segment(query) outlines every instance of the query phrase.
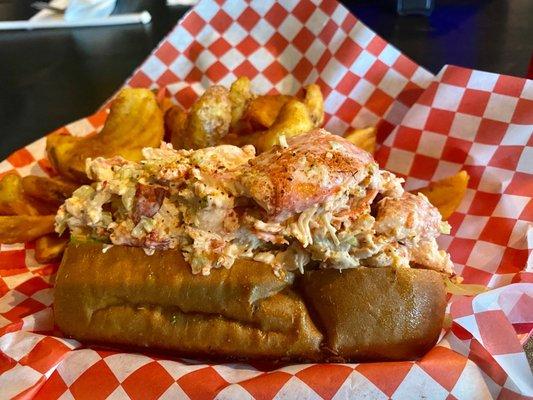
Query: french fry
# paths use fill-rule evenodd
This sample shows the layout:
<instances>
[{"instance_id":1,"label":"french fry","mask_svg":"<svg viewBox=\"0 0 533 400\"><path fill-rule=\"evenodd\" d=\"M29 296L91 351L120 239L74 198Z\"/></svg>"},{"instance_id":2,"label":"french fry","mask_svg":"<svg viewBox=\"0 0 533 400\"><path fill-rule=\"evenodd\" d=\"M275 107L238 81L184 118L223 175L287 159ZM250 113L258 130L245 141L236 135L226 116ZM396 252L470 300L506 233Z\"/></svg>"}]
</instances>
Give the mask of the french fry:
<instances>
[{"instance_id":1,"label":"french fry","mask_svg":"<svg viewBox=\"0 0 533 400\"><path fill-rule=\"evenodd\" d=\"M21 177L15 174L6 174L0 181L0 214L5 215L39 215L38 211L31 203L27 202L23 192L21 181Z\"/></svg>"},{"instance_id":2,"label":"french fry","mask_svg":"<svg viewBox=\"0 0 533 400\"><path fill-rule=\"evenodd\" d=\"M51 163L62 176L73 181L87 182L85 167L87 158L121 156L127 159L137 161L141 159L141 150L145 147L158 147L164 135L163 116L153 93L147 89L140 89L126 88L119 93L112 104L110 112L104 127L98 134L85 137L75 137L58 133L48 136L46 150Z\"/></svg>"},{"instance_id":3,"label":"french fry","mask_svg":"<svg viewBox=\"0 0 533 400\"><path fill-rule=\"evenodd\" d=\"M40 263L47 263L55 261L58 261L61 257L68 243L68 239L65 237L59 237L56 233L52 233L41 237L36 240L35 245L35 256L36 260Z\"/></svg>"},{"instance_id":4,"label":"french fry","mask_svg":"<svg viewBox=\"0 0 533 400\"><path fill-rule=\"evenodd\" d=\"M465 171L460 171L459 173L432 183L427 187L417 190L421 193L424 194L433 205L438 208L444 220L448 219L451 215L459 206L466 192L469 179L469 174Z\"/></svg>"},{"instance_id":5,"label":"french fry","mask_svg":"<svg viewBox=\"0 0 533 400\"><path fill-rule=\"evenodd\" d=\"M361 129L355 129L349 130L345 136L345 138L360 148L372 154L374 154L376 147L376 134L377 132L375 127L369 127Z\"/></svg>"},{"instance_id":6,"label":"french fry","mask_svg":"<svg viewBox=\"0 0 533 400\"><path fill-rule=\"evenodd\" d=\"M49 204L43 203L36 199L26 196L23 189L22 178L16 174L6 174L0 181L0 215L32 215L53 214L58 208Z\"/></svg>"},{"instance_id":7,"label":"french fry","mask_svg":"<svg viewBox=\"0 0 533 400\"><path fill-rule=\"evenodd\" d=\"M263 95L251 100L245 114L245 119L249 120L253 127L259 130L271 127L274 123L283 106L292 98L291 96L281 95Z\"/></svg>"},{"instance_id":8,"label":"french fry","mask_svg":"<svg viewBox=\"0 0 533 400\"><path fill-rule=\"evenodd\" d=\"M186 112L182 110L180 106L173 106L165 113L164 120L165 130L166 134L170 139L170 141L175 149L181 149L186 148L187 144L185 140L186 140L186 134L185 130L187 121L187 116Z\"/></svg>"},{"instance_id":9,"label":"french fry","mask_svg":"<svg viewBox=\"0 0 533 400\"><path fill-rule=\"evenodd\" d=\"M68 198L71 197L72 193L80 186L74 183L69 182L55 178L55 179L44 177L30 175L22 178L22 185L25 194L32 197L54 205L58 207Z\"/></svg>"},{"instance_id":10,"label":"french fry","mask_svg":"<svg viewBox=\"0 0 533 400\"><path fill-rule=\"evenodd\" d=\"M187 123L185 131L185 141L189 148L198 149L217 145L224 136L228 133L231 120L231 105L228 90L222 86L216 85L208 88L200 98L192 105L187 118Z\"/></svg>"},{"instance_id":11,"label":"french fry","mask_svg":"<svg viewBox=\"0 0 533 400\"><path fill-rule=\"evenodd\" d=\"M282 135L288 138L307 132L314 128L314 124L306 105L298 100L292 99L283 106L273 125L267 131L253 135L251 138L252 142L260 152L264 151L275 145L279 144L279 140Z\"/></svg>"},{"instance_id":12,"label":"french fry","mask_svg":"<svg viewBox=\"0 0 533 400\"><path fill-rule=\"evenodd\" d=\"M446 276L444 280L445 285L447 293L455 295L468 296L474 296L489 290L489 288L483 285L475 284L464 284L460 282L464 279L461 277L455 277L451 279Z\"/></svg>"},{"instance_id":13,"label":"french fry","mask_svg":"<svg viewBox=\"0 0 533 400\"><path fill-rule=\"evenodd\" d=\"M315 127L318 127L322 125L324 118L323 98L320 87L315 84L310 84L305 88L305 92L304 103L307 107L310 115Z\"/></svg>"},{"instance_id":14,"label":"french fry","mask_svg":"<svg viewBox=\"0 0 533 400\"><path fill-rule=\"evenodd\" d=\"M54 232L54 225L55 215L37 216L18 215L16 216L0 216L0 243L8 244L25 242L33 240L49 233Z\"/></svg>"}]
</instances>

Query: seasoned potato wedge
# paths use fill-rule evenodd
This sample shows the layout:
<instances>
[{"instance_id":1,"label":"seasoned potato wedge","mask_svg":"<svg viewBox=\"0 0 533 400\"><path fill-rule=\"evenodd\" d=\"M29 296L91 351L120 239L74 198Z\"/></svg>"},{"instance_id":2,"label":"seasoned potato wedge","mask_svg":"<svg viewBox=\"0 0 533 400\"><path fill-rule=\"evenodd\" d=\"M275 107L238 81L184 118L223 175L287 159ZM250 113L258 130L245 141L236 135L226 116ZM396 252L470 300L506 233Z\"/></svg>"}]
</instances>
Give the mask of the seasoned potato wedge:
<instances>
[{"instance_id":1,"label":"seasoned potato wedge","mask_svg":"<svg viewBox=\"0 0 533 400\"><path fill-rule=\"evenodd\" d=\"M174 106L174 105L170 99L171 98L165 97L161 97L163 98L158 99L158 104L159 106L164 116L166 112Z\"/></svg>"},{"instance_id":2,"label":"seasoned potato wedge","mask_svg":"<svg viewBox=\"0 0 533 400\"><path fill-rule=\"evenodd\" d=\"M278 144L281 136L287 138L299 135L313 129L315 125L305 104L295 99L291 99L281 109L273 125L266 131L253 136L251 144L254 144L259 151L264 151Z\"/></svg>"},{"instance_id":3,"label":"seasoned potato wedge","mask_svg":"<svg viewBox=\"0 0 533 400\"><path fill-rule=\"evenodd\" d=\"M224 136L228 133L231 120L231 105L228 90L221 86L216 85L208 88L204 93L192 106L189 112L185 131L187 148L202 148L217 145Z\"/></svg>"},{"instance_id":4,"label":"seasoned potato wedge","mask_svg":"<svg viewBox=\"0 0 533 400\"><path fill-rule=\"evenodd\" d=\"M0 243L8 244L25 242L33 240L49 233L54 232L54 225L55 215L38 216L18 215L16 216L0 216Z\"/></svg>"},{"instance_id":5,"label":"seasoned potato wedge","mask_svg":"<svg viewBox=\"0 0 533 400\"><path fill-rule=\"evenodd\" d=\"M253 96L251 89L251 84L249 78L245 77L239 77L231 86L229 92L229 99L231 103L231 127L233 131L240 130L240 124L247 107Z\"/></svg>"},{"instance_id":6,"label":"seasoned potato wedge","mask_svg":"<svg viewBox=\"0 0 533 400\"><path fill-rule=\"evenodd\" d=\"M102 131L95 135L81 138L56 133L51 135L47 138L47 154L52 164L63 177L75 181L86 182L85 162L87 158L120 156L132 160L140 160L142 147L158 147L163 137L163 115L154 95L149 89L141 89L125 88L117 96L112 104L109 116Z\"/></svg>"},{"instance_id":7,"label":"seasoned potato wedge","mask_svg":"<svg viewBox=\"0 0 533 400\"><path fill-rule=\"evenodd\" d=\"M281 95L265 95L252 99L244 116L256 129L269 128L273 125L282 109L290 100L299 100L305 104L308 109L312 122L313 120L314 127L318 127L322 125L324 118L323 97L319 86L315 84L311 84L305 88L305 95L303 100L293 96Z\"/></svg>"},{"instance_id":8,"label":"seasoned potato wedge","mask_svg":"<svg viewBox=\"0 0 533 400\"><path fill-rule=\"evenodd\" d=\"M350 130L346 133L345 138L360 148L372 154L376 151L376 137L377 131L375 127L368 127L361 129L354 129Z\"/></svg>"},{"instance_id":9,"label":"seasoned potato wedge","mask_svg":"<svg viewBox=\"0 0 533 400\"><path fill-rule=\"evenodd\" d=\"M324 120L324 111L323 98L321 90L319 86L315 84L311 84L306 87L305 90L304 104L307 106L310 115L315 127L320 127Z\"/></svg>"},{"instance_id":10,"label":"seasoned potato wedge","mask_svg":"<svg viewBox=\"0 0 533 400\"><path fill-rule=\"evenodd\" d=\"M164 121L166 136L170 138L170 141L175 149L181 149L186 147L186 135L187 135L185 130L187 121L187 116L186 112L182 110L180 106L173 106L165 112Z\"/></svg>"},{"instance_id":11,"label":"seasoned potato wedge","mask_svg":"<svg viewBox=\"0 0 533 400\"><path fill-rule=\"evenodd\" d=\"M449 218L454 211L458 208L466 192L469 179L469 174L465 171L460 171L459 173L432 183L427 187L417 190L421 193L424 194L433 205L438 208L444 220Z\"/></svg>"},{"instance_id":12,"label":"seasoned potato wedge","mask_svg":"<svg viewBox=\"0 0 533 400\"><path fill-rule=\"evenodd\" d=\"M271 127L274 123L283 106L294 97L283 95L263 95L251 100L245 115L245 118L250 121L253 127L257 129L263 129Z\"/></svg>"},{"instance_id":13,"label":"seasoned potato wedge","mask_svg":"<svg viewBox=\"0 0 533 400\"><path fill-rule=\"evenodd\" d=\"M71 197L72 193L80 186L78 184L55 178L50 178L30 175L22 178L22 185L25 194L32 197L54 205L58 207L68 198Z\"/></svg>"},{"instance_id":14,"label":"seasoned potato wedge","mask_svg":"<svg viewBox=\"0 0 533 400\"><path fill-rule=\"evenodd\" d=\"M35 245L35 256L36 260L40 263L46 263L56 261L60 259L67 246L68 242L68 238L64 237L59 237L56 233L52 233L41 237L36 240Z\"/></svg>"},{"instance_id":15,"label":"seasoned potato wedge","mask_svg":"<svg viewBox=\"0 0 533 400\"><path fill-rule=\"evenodd\" d=\"M47 204L26 195L23 188L22 178L18 175L13 173L5 175L0 181L0 215L34 215L53 214L58 209L52 205Z\"/></svg>"}]
</instances>

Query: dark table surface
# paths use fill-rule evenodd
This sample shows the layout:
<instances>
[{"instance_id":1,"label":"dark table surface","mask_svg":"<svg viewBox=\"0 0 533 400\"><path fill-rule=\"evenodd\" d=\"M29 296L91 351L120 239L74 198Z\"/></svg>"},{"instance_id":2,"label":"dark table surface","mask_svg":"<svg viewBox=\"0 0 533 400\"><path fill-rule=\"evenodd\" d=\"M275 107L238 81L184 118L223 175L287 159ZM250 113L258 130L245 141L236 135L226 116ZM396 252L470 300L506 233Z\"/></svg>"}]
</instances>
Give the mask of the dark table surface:
<instances>
[{"instance_id":1,"label":"dark table surface","mask_svg":"<svg viewBox=\"0 0 533 400\"><path fill-rule=\"evenodd\" d=\"M130 10L148 9L153 17L152 23L146 26L137 25L93 28L0 32L0 160L16 149L29 143L55 128L92 113L113 93L143 60L186 11L187 7L166 7L164 0L129 0L118 4ZM525 77L531 55L533 31L533 0L436 0L436 9L430 18L416 16L400 17L395 13L394 0L352 1L345 2L352 12L379 34L417 62L435 73L445 64L455 64L485 70ZM0 20L26 19L35 13L30 6L31 0L0 0Z\"/></svg>"}]
</instances>

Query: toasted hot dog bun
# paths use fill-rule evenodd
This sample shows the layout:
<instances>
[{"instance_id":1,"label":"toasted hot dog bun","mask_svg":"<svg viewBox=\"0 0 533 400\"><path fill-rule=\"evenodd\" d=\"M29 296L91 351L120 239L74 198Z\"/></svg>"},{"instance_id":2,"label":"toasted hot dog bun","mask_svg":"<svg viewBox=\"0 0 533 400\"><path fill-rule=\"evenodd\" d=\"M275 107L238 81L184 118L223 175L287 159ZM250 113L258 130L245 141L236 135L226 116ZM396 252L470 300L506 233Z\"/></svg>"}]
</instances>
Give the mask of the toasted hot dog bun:
<instances>
[{"instance_id":1,"label":"toasted hot dog bun","mask_svg":"<svg viewBox=\"0 0 533 400\"><path fill-rule=\"evenodd\" d=\"M344 270L340 273L333 269L309 271L304 274L303 287L307 304L315 311L326 337L325 347L333 354L347 359L366 360L402 360L419 358L434 346L441 332L446 304L446 294L444 282L439 273L429 270L405 268L363 268Z\"/></svg>"},{"instance_id":2,"label":"toasted hot dog bun","mask_svg":"<svg viewBox=\"0 0 533 400\"><path fill-rule=\"evenodd\" d=\"M291 272L277 278L269 265L240 259L229 269L213 269L209 276L193 275L179 251L158 251L150 257L140 248L116 246L103 253L101 244L69 244L57 274L55 290L54 312L57 326L67 335L82 341L166 350L182 355L247 359L337 360L412 359L420 356L435 343L441 328L446 304L444 286L440 275L432 271L410 269L394 270L390 268L345 270L307 271L298 285L294 285L294 276Z\"/></svg>"},{"instance_id":3,"label":"toasted hot dog bun","mask_svg":"<svg viewBox=\"0 0 533 400\"><path fill-rule=\"evenodd\" d=\"M193 275L179 251L158 251L152 256L147 256L141 248L116 246L103 253L101 244L70 244L65 253L56 278L54 309L56 324L66 334L79 340L171 350L187 354L196 354L217 357L258 358L301 358L312 359L317 357L322 336L311 320L302 300L289 289L294 276L290 272L281 278L276 277L268 265L240 259L229 269L214 269L209 276Z\"/></svg>"}]
</instances>

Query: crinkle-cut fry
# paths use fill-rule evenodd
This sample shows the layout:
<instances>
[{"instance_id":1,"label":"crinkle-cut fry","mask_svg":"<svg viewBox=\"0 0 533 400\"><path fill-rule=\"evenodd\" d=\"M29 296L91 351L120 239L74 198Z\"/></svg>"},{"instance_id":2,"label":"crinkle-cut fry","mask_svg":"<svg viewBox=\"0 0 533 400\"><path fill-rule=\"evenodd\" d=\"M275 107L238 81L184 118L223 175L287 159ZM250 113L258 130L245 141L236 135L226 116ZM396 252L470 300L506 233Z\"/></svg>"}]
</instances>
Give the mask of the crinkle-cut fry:
<instances>
[{"instance_id":1,"label":"crinkle-cut fry","mask_svg":"<svg viewBox=\"0 0 533 400\"><path fill-rule=\"evenodd\" d=\"M282 108L275 122L267 131L257 134L251 135L252 139L252 144L256 146L259 151L264 151L279 143L279 138L283 135L287 139L307 132L314 128L314 123L305 104L295 99L290 99Z\"/></svg>"},{"instance_id":2,"label":"crinkle-cut fry","mask_svg":"<svg viewBox=\"0 0 533 400\"><path fill-rule=\"evenodd\" d=\"M67 199L71 196L74 191L79 187L79 184L70 182L57 178L52 178L30 175L22 178L22 185L25 194L34 198L54 205L58 207Z\"/></svg>"},{"instance_id":3,"label":"crinkle-cut fry","mask_svg":"<svg viewBox=\"0 0 533 400\"><path fill-rule=\"evenodd\" d=\"M121 90L111 105L110 113L102 130L94 135L83 137L75 137L58 133L48 135L46 146L48 157L55 168L64 178L82 183L88 181L85 168L87 158L122 156L127 159L137 161L142 158L141 151L143 147L158 147L162 141L164 132L163 121L163 115L154 95L151 90L145 89L126 88Z\"/></svg>"},{"instance_id":4,"label":"crinkle-cut fry","mask_svg":"<svg viewBox=\"0 0 533 400\"><path fill-rule=\"evenodd\" d=\"M39 213L37 209L25 198L22 186L21 177L15 173L5 175L0 181L0 214L5 215L38 215Z\"/></svg>"},{"instance_id":5,"label":"crinkle-cut fry","mask_svg":"<svg viewBox=\"0 0 533 400\"><path fill-rule=\"evenodd\" d=\"M251 100L244 116L244 118L250 122L253 128L259 130L271 127L277 119L278 115L285 104L290 100L296 98L285 95L262 95Z\"/></svg>"},{"instance_id":6,"label":"crinkle-cut fry","mask_svg":"<svg viewBox=\"0 0 533 400\"><path fill-rule=\"evenodd\" d=\"M229 99L231 103L231 124L230 124L232 131L239 131L243 116L249 104L253 97L251 90L251 83L248 77L239 77L231 86L229 92Z\"/></svg>"},{"instance_id":7,"label":"crinkle-cut fry","mask_svg":"<svg viewBox=\"0 0 533 400\"><path fill-rule=\"evenodd\" d=\"M195 149L208 147L218 145L223 137L228 133L231 120L231 105L228 90L222 86L216 85L208 88L204 93L192 106L188 114L185 132L185 137L186 147Z\"/></svg>"},{"instance_id":8,"label":"crinkle-cut fry","mask_svg":"<svg viewBox=\"0 0 533 400\"><path fill-rule=\"evenodd\" d=\"M165 112L164 120L165 132L165 136L169 138L172 144L175 149L182 149L186 147L185 135L186 135L185 131L187 120L187 113L178 106L173 106Z\"/></svg>"},{"instance_id":9,"label":"crinkle-cut fry","mask_svg":"<svg viewBox=\"0 0 533 400\"><path fill-rule=\"evenodd\" d=\"M19 175L12 173L4 176L0 181L0 215L36 215L51 214L56 212L57 207L27 196L23 188L22 179Z\"/></svg>"},{"instance_id":10,"label":"crinkle-cut fry","mask_svg":"<svg viewBox=\"0 0 533 400\"><path fill-rule=\"evenodd\" d=\"M345 134L345 138L354 144L358 147L374 155L376 148L376 139L377 131L375 127L366 127L368 128L356 129L351 129Z\"/></svg>"},{"instance_id":11,"label":"crinkle-cut fry","mask_svg":"<svg viewBox=\"0 0 533 400\"><path fill-rule=\"evenodd\" d=\"M444 220L448 219L451 215L459 206L466 192L469 179L469 174L464 170L454 175L429 184L427 187L419 189L418 192L424 194L433 205L438 208Z\"/></svg>"},{"instance_id":12,"label":"crinkle-cut fry","mask_svg":"<svg viewBox=\"0 0 533 400\"><path fill-rule=\"evenodd\" d=\"M37 216L19 215L14 216L0 216L0 243L7 244L27 242L38 238L44 235L54 232L54 227L55 215L41 215Z\"/></svg>"},{"instance_id":13,"label":"crinkle-cut fry","mask_svg":"<svg viewBox=\"0 0 533 400\"><path fill-rule=\"evenodd\" d=\"M315 127L320 127L324 120L324 113L323 98L322 93L320 87L316 84L311 84L305 87L305 92L304 103L307 107L310 115Z\"/></svg>"},{"instance_id":14,"label":"crinkle-cut fry","mask_svg":"<svg viewBox=\"0 0 533 400\"><path fill-rule=\"evenodd\" d=\"M34 252L36 260L40 263L47 263L55 261L58 261L61 257L68 243L68 237L59 237L56 233L52 233L41 237L36 240L35 244L35 248Z\"/></svg>"}]
</instances>

